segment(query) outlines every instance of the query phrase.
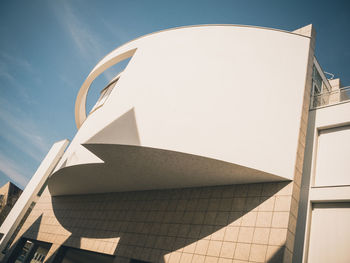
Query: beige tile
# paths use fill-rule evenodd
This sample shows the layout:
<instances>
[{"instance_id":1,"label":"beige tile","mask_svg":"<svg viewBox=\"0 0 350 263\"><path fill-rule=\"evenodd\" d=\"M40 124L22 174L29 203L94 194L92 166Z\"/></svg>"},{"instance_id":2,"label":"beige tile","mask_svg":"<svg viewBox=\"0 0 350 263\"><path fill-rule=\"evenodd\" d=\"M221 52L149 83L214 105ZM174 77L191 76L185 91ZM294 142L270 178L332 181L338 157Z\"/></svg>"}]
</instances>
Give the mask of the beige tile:
<instances>
[{"instance_id":1,"label":"beige tile","mask_svg":"<svg viewBox=\"0 0 350 263\"><path fill-rule=\"evenodd\" d=\"M259 184L250 184L248 188L248 191L247 196L252 197L259 197L261 196L262 188L262 184L258 183Z\"/></svg>"},{"instance_id":2,"label":"beige tile","mask_svg":"<svg viewBox=\"0 0 350 263\"><path fill-rule=\"evenodd\" d=\"M240 227L238 238L238 242L251 243L253 238L254 228L252 227Z\"/></svg>"},{"instance_id":3,"label":"beige tile","mask_svg":"<svg viewBox=\"0 0 350 263\"><path fill-rule=\"evenodd\" d=\"M286 228L288 227L289 217L289 212L274 212L273 215L272 221L272 225L270 225L274 228Z\"/></svg>"},{"instance_id":4,"label":"beige tile","mask_svg":"<svg viewBox=\"0 0 350 263\"><path fill-rule=\"evenodd\" d=\"M260 262L264 262L267 249L267 245L264 245L252 244L250 251L249 261Z\"/></svg>"},{"instance_id":5,"label":"beige tile","mask_svg":"<svg viewBox=\"0 0 350 263\"><path fill-rule=\"evenodd\" d=\"M223 242L222 245L220 253L220 257L227 258L233 258L235 249L236 247L236 243L230 242Z\"/></svg>"},{"instance_id":6,"label":"beige tile","mask_svg":"<svg viewBox=\"0 0 350 263\"><path fill-rule=\"evenodd\" d=\"M188 237L191 238L198 238L201 230L201 226L199 225L192 225L191 224L190 229L188 233Z\"/></svg>"},{"instance_id":7,"label":"beige tile","mask_svg":"<svg viewBox=\"0 0 350 263\"><path fill-rule=\"evenodd\" d=\"M293 198L292 197L291 206L291 212L297 219L298 213L298 202Z\"/></svg>"},{"instance_id":8,"label":"beige tile","mask_svg":"<svg viewBox=\"0 0 350 263\"><path fill-rule=\"evenodd\" d=\"M212 232L211 239L211 240L215 240L220 241L224 240L224 239L226 228L224 227L218 230L213 233Z\"/></svg>"},{"instance_id":9,"label":"beige tile","mask_svg":"<svg viewBox=\"0 0 350 263\"><path fill-rule=\"evenodd\" d=\"M253 238L253 243L258 244L268 244L269 236L270 232L270 228L255 228Z\"/></svg>"},{"instance_id":10,"label":"beige tile","mask_svg":"<svg viewBox=\"0 0 350 263\"><path fill-rule=\"evenodd\" d=\"M300 187L298 185L294 184L293 189L293 196L298 202L300 199Z\"/></svg>"},{"instance_id":11,"label":"beige tile","mask_svg":"<svg viewBox=\"0 0 350 263\"><path fill-rule=\"evenodd\" d=\"M180 261L182 254L181 252L172 252L170 255L169 263L176 263L180 262Z\"/></svg>"},{"instance_id":12,"label":"beige tile","mask_svg":"<svg viewBox=\"0 0 350 263\"><path fill-rule=\"evenodd\" d=\"M248 197L246 198L245 211L257 211L260 204L260 197Z\"/></svg>"},{"instance_id":13,"label":"beige tile","mask_svg":"<svg viewBox=\"0 0 350 263\"><path fill-rule=\"evenodd\" d=\"M207 256L205 258L205 263L217 263L218 262L218 258L217 257Z\"/></svg>"},{"instance_id":14,"label":"beige tile","mask_svg":"<svg viewBox=\"0 0 350 263\"><path fill-rule=\"evenodd\" d=\"M227 212L231 211L232 203L232 198L227 198L225 199L221 199L220 205L220 209L218 210L223 211L227 211Z\"/></svg>"},{"instance_id":15,"label":"beige tile","mask_svg":"<svg viewBox=\"0 0 350 263\"><path fill-rule=\"evenodd\" d=\"M198 241L196 246L195 253L201 255L206 255L207 250L209 245L209 240L205 240L203 239Z\"/></svg>"},{"instance_id":16,"label":"beige tile","mask_svg":"<svg viewBox=\"0 0 350 263\"><path fill-rule=\"evenodd\" d=\"M272 228L270 231L269 241L269 245L281 246L285 245L287 234L287 229L278 229Z\"/></svg>"},{"instance_id":17,"label":"beige tile","mask_svg":"<svg viewBox=\"0 0 350 263\"><path fill-rule=\"evenodd\" d=\"M236 242L238 238L239 228L240 227L234 227L228 226L230 227L227 227L225 232L224 241L227 241Z\"/></svg>"},{"instance_id":18,"label":"beige tile","mask_svg":"<svg viewBox=\"0 0 350 263\"><path fill-rule=\"evenodd\" d=\"M208 239L208 241L211 237L211 236L215 229L215 227L210 225L202 225L201 229L200 236L202 239Z\"/></svg>"},{"instance_id":19,"label":"beige tile","mask_svg":"<svg viewBox=\"0 0 350 263\"><path fill-rule=\"evenodd\" d=\"M182 252L181 258L179 262L184 263L191 263L193 256L193 254L183 253Z\"/></svg>"},{"instance_id":20,"label":"beige tile","mask_svg":"<svg viewBox=\"0 0 350 263\"><path fill-rule=\"evenodd\" d=\"M194 216L192 220L193 224L202 224L204 220L205 216L205 212L194 212Z\"/></svg>"},{"instance_id":21,"label":"beige tile","mask_svg":"<svg viewBox=\"0 0 350 263\"><path fill-rule=\"evenodd\" d=\"M290 211L291 205L291 196L276 196L274 211Z\"/></svg>"},{"instance_id":22,"label":"beige tile","mask_svg":"<svg viewBox=\"0 0 350 263\"><path fill-rule=\"evenodd\" d=\"M248 260L250 251L251 244L239 243L237 243L234 255L234 259L243 260Z\"/></svg>"},{"instance_id":23,"label":"beige tile","mask_svg":"<svg viewBox=\"0 0 350 263\"><path fill-rule=\"evenodd\" d=\"M251 211L249 212L244 215L243 215L242 219L241 226L253 226L251 227L255 226L256 221L257 217L257 212Z\"/></svg>"},{"instance_id":24,"label":"beige tile","mask_svg":"<svg viewBox=\"0 0 350 263\"><path fill-rule=\"evenodd\" d=\"M204 263L205 259L205 256L204 255L200 255L194 254L192 259L192 263Z\"/></svg>"},{"instance_id":25,"label":"beige tile","mask_svg":"<svg viewBox=\"0 0 350 263\"><path fill-rule=\"evenodd\" d=\"M262 197L260 198L260 202L261 202L258 208L258 211L273 211L274 207L275 200L275 196L271 196L273 197Z\"/></svg>"},{"instance_id":26,"label":"beige tile","mask_svg":"<svg viewBox=\"0 0 350 263\"><path fill-rule=\"evenodd\" d=\"M232 259L224 258L219 258L218 263L232 263Z\"/></svg>"},{"instance_id":27,"label":"beige tile","mask_svg":"<svg viewBox=\"0 0 350 263\"><path fill-rule=\"evenodd\" d=\"M176 239L173 245L173 250L177 250L177 251L181 252L183 251L183 247L185 246L187 239L179 237L177 238Z\"/></svg>"},{"instance_id":28,"label":"beige tile","mask_svg":"<svg viewBox=\"0 0 350 263\"><path fill-rule=\"evenodd\" d=\"M245 203L246 199L244 198L238 197L233 199L231 211L235 211L239 212L240 211L244 211L245 205Z\"/></svg>"},{"instance_id":29,"label":"beige tile","mask_svg":"<svg viewBox=\"0 0 350 263\"><path fill-rule=\"evenodd\" d=\"M211 199L209 202L208 211L219 211L221 199Z\"/></svg>"},{"instance_id":30,"label":"beige tile","mask_svg":"<svg viewBox=\"0 0 350 263\"><path fill-rule=\"evenodd\" d=\"M187 242L189 243L191 244L189 244L183 248L183 252L188 253L192 253L192 255L195 251L196 246L197 244L196 239L190 240L189 238Z\"/></svg>"},{"instance_id":31,"label":"beige tile","mask_svg":"<svg viewBox=\"0 0 350 263\"><path fill-rule=\"evenodd\" d=\"M291 252L287 249L286 248L284 252L283 263L292 263L292 259L293 255L292 252Z\"/></svg>"},{"instance_id":32,"label":"beige tile","mask_svg":"<svg viewBox=\"0 0 350 263\"><path fill-rule=\"evenodd\" d=\"M228 220L228 224L231 226L240 226L241 224L243 212L241 211L239 212L230 212Z\"/></svg>"},{"instance_id":33,"label":"beige tile","mask_svg":"<svg viewBox=\"0 0 350 263\"><path fill-rule=\"evenodd\" d=\"M236 185L234 193L234 196L240 197L244 197L247 196L248 189L248 185L243 184L241 185Z\"/></svg>"},{"instance_id":34,"label":"beige tile","mask_svg":"<svg viewBox=\"0 0 350 263\"><path fill-rule=\"evenodd\" d=\"M215 221L215 225L220 225L224 226L227 225L230 213L231 212L217 212L216 218Z\"/></svg>"},{"instance_id":35,"label":"beige tile","mask_svg":"<svg viewBox=\"0 0 350 263\"><path fill-rule=\"evenodd\" d=\"M272 261L278 263L282 262L283 258L284 251L284 247L276 246L271 246L269 245L267 249L265 261L268 262L273 262L270 260L275 259Z\"/></svg>"},{"instance_id":36,"label":"beige tile","mask_svg":"<svg viewBox=\"0 0 350 263\"><path fill-rule=\"evenodd\" d=\"M294 245L295 235L289 231L287 233L286 243L286 247L288 250L293 251L294 249Z\"/></svg>"},{"instance_id":37,"label":"beige tile","mask_svg":"<svg viewBox=\"0 0 350 263\"><path fill-rule=\"evenodd\" d=\"M204 223L210 225L214 225L215 223L217 212L207 212L205 215Z\"/></svg>"},{"instance_id":38,"label":"beige tile","mask_svg":"<svg viewBox=\"0 0 350 263\"><path fill-rule=\"evenodd\" d=\"M256 223L256 227L270 227L272 222L272 218L273 212L258 212L257 217Z\"/></svg>"},{"instance_id":39,"label":"beige tile","mask_svg":"<svg viewBox=\"0 0 350 263\"><path fill-rule=\"evenodd\" d=\"M220 255L221 245L222 247L222 242L218 241L210 241L209 244L207 251L206 255L211 256L218 257Z\"/></svg>"},{"instance_id":40,"label":"beige tile","mask_svg":"<svg viewBox=\"0 0 350 263\"><path fill-rule=\"evenodd\" d=\"M285 186L276 193L276 195L291 195L292 193L293 186L293 182L291 182Z\"/></svg>"},{"instance_id":41,"label":"beige tile","mask_svg":"<svg viewBox=\"0 0 350 263\"><path fill-rule=\"evenodd\" d=\"M289 223L288 227L289 231L290 231L294 234L295 234L296 228L296 223L297 223L295 218L292 214L289 218Z\"/></svg>"}]
</instances>

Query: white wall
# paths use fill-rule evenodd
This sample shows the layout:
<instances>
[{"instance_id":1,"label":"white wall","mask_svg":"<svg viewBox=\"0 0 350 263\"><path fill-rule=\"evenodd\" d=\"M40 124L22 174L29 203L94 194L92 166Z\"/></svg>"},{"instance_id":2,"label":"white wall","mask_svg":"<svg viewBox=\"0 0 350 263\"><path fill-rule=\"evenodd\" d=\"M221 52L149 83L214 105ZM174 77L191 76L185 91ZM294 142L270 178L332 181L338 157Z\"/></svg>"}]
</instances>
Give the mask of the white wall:
<instances>
[{"instance_id":1,"label":"white wall","mask_svg":"<svg viewBox=\"0 0 350 263\"><path fill-rule=\"evenodd\" d=\"M330 263L328 262L346 263L350 262L350 229L349 225L350 219L350 203L342 203L338 204L314 204L311 221L310 244L309 250L308 263Z\"/></svg>"},{"instance_id":2,"label":"white wall","mask_svg":"<svg viewBox=\"0 0 350 263\"><path fill-rule=\"evenodd\" d=\"M315 186L347 185L350 185L349 167L350 145L350 126L342 126L344 127L329 129L322 130L319 132L318 143L316 164L315 179Z\"/></svg>"},{"instance_id":3,"label":"white wall","mask_svg":"<svg viewBox=\"0 0 350 263\"><path fill-rule=\"evenodd\" d=\"M138 48L118 82L118 89L113 90L105 105L91 114L80 128L65 157L69 157L78 148L83 151L79 144L87 142L103 142L103 138L88 141L109 124L118 122L118 118L131 111L134 112L136 131L129 131L137 134L137 145L188 153L221 160L249 167L289 179L293 177L305 83L307 62L310 39L300 35L273 30L251 27L229 26L203 26L171 30L149 35L127 44L109 54L95 69L97 72L100 65L130 49ZM108 143L129 144L130 140L124 140L125 134L122 127L117 125L112 138L105 138ZM97 161L92 156L68 161L67 165Z\"/></svg>"}]
</instances>

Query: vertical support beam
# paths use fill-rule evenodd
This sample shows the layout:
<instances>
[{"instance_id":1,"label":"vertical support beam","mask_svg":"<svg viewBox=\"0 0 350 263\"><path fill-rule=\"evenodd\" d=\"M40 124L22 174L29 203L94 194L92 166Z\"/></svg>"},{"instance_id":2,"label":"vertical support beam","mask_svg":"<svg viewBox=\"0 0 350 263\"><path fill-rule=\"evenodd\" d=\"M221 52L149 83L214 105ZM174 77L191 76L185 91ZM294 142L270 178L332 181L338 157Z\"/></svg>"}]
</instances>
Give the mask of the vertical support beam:
<instances>
[{"instance_id":1,"label":"vertical support beam","mask_svg":"<svg viewBox=\"0 0 350 263\"><path fill-rule=\"evenodd\" d=\"M20 223L27 210L28 210L32 202L36 200L39 192L45 183L47 179L55 167L62 156L69 142L67 139L54 143L48 153L31 179L24 190L20 197L0 228L0 231L3 235L0 241L0 252L3 251L11 237Z\"/></svg>"},{"instance_id":2,"label":"vertical support beam","mask_svg":"<svg viewBox=\"0 0 350 263\"><path fill-rule=\"evenodd\" d=\"M300 205L303 201L300 197L303 193L301 194L302 183L304 174L303 170L305 158L305 149L307 141L306 139L307 135L308 123L313 119L309 119L310 97L312 90L312 73L314 61L314 56L316 33L312 25L309 25L292 32L304 35L310 38L309 54L308 57L306 74L305 79L305 84L303 106L301 117L299 136L299 141L298 145L296 162L294 174L292 199L287 236L286 249L283 262L293 263L296 262L302 262L302 253L300 245L300 224L302 222L297 220L300 219L299 210Z\"/></svg>"}]
</instances>

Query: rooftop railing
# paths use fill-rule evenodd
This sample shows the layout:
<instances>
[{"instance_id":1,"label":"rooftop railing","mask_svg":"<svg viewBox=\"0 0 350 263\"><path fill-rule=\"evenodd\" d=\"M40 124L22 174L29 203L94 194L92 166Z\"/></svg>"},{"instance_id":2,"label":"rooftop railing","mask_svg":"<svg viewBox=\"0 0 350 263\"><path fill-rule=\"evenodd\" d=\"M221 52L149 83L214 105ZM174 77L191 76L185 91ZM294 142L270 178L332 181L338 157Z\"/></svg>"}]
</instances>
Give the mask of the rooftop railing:
<instances>
[{"instance_id":1,"label":"rooftop railing","mask_svg":"<svg viewBox=\"0 0 350 263\"><path fill-rule=\"evenodd\" d=\"M314 94L311 98L311 102L310 109L314 109L322 107L327 106L333 105L345 102L346 101L350 101L350 86L348 86L336 90L323 92L318 94Z\"/></svg>"}]
</instances>

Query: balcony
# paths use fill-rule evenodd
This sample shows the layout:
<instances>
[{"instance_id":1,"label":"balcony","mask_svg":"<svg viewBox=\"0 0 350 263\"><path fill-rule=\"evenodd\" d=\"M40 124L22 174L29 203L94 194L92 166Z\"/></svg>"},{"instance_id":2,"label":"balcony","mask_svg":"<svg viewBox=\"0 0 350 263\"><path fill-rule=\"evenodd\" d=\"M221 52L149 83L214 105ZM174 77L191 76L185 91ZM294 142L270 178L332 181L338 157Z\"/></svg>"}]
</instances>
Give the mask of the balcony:
<instances>
[{"instance_id":1,"label":"balcony","mask_svg":"<svg viewBox=\"0 0 350 263\"><path fill-rule=\"evenodd\" d=\"M311 102L310 109L315 109L319 108L338 104L346 102L350 100L350 86L349 86L331 91L326 91L318 94L314 94L311 98Z\"/></svg>"}]
</instances>

